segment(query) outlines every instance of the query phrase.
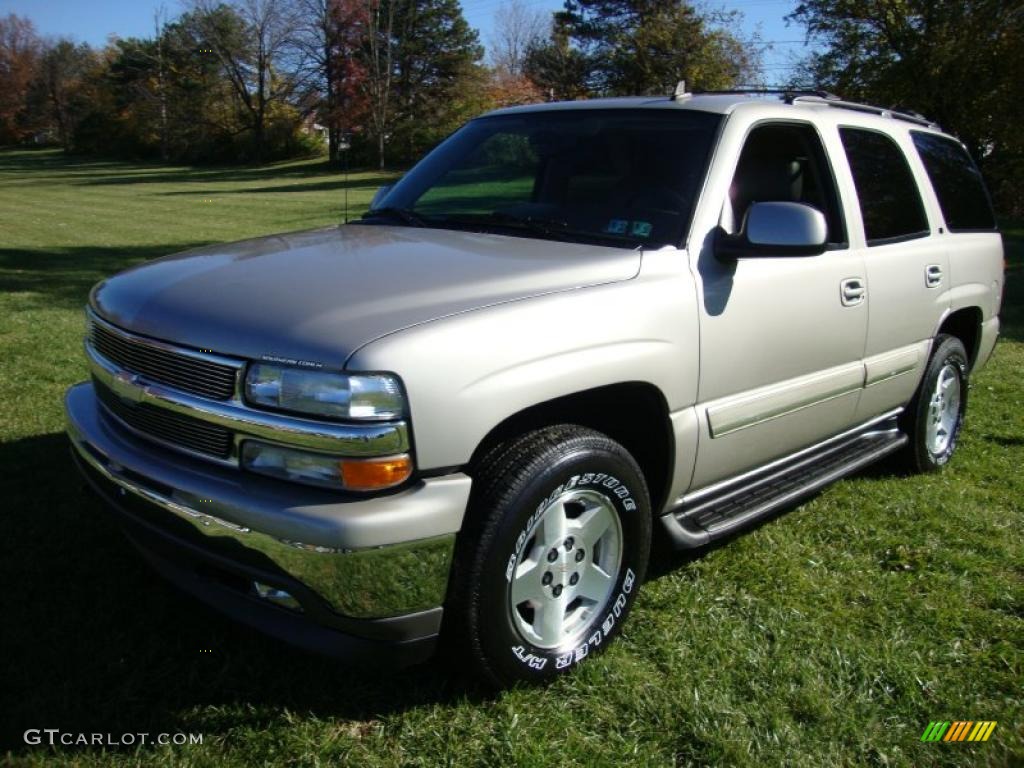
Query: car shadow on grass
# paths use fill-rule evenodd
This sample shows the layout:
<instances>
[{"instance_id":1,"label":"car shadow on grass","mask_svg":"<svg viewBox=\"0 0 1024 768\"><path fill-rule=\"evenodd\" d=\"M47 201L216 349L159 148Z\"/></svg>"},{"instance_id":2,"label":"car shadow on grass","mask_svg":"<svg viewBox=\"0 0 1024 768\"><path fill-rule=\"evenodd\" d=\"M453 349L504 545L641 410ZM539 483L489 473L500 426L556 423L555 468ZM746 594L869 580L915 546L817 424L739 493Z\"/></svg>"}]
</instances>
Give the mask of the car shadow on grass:
<instances>
[{"instance_id":1,"label":"car shadow on grass","mask_svg":"<svg viewBox=\"0 0 1024 768\"><path fill-rule=\"evenodd\" d=\"M169 191L160 194L171 197L184 196L196 196L273 193L315 192L352 190L363 191L373 191L384 185L395 182L395 174L376 174L371 176L360 176L347 179L337 174L326 180L312 181L302 181L284 184L254 187L250 186L228 189L220 187ZM198 178L197 183L205 182L206 178Z\"/></svg>"},{"instance_id":2,"label":"car shadow on grass","mask_svg":"<svg viewBox=\"0 0 1024 768\"><path fill-rule=\"evenodd\" d=\"M479 695L449 676L438 661L396 672L383 669L350 668L330 659L310 655L231 622L162 581L122 535L112 515L78 478L64 433L52 433L0 444L4 514L0 516L0 571L5 577L4 631L0 635L0 655L4 665L0 709L8 713L0 733L0 744L16 751L27 749L21 736L27 728L51 728L84 733L197 732L214 741L234 730L261 729L290 712L363 723L398 710Z\"/></svg>"},{"instance_id":3,"label":"car shadow on grass","mask_svg":"<svg viewBox=\"0 0 1024 768\"><path fill-rule=\"evenodd\" d=\"M70 155L50 149L34 150L8 149L0 151L0 174L20 175L30 173L34 175L52 173L80 186L104 186L121 184L204 182L238 183L327 176L341 177L344 171L340 164L329 163L326 158L320 161L289 160L259 165L171 165L142 161L132 162L86 155ZM362 172L352 168L349 173L354 174Z\"/></svg>"}]
</instances>

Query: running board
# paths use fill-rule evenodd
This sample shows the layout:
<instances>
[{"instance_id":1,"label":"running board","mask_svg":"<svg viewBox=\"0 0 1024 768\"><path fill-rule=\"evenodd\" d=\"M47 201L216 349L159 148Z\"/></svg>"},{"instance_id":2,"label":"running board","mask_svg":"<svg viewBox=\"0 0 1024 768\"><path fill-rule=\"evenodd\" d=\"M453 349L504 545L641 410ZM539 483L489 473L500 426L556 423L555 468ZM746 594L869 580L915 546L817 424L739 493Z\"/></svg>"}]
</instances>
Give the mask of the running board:
<instances>
[{"instance_id":1,"label":"running board","mask_svg":"<svg viewBox=\"0 0 1024 768\"><path fill-rule=\"evenodd\" d=\"M676 548L687 549L703 546L799 500L903 447L909 440L896 423L897 412L875 420L857 429L735 478L684 496L680 504L662 516L662 522Z\"/></svg>"}]
</instances>

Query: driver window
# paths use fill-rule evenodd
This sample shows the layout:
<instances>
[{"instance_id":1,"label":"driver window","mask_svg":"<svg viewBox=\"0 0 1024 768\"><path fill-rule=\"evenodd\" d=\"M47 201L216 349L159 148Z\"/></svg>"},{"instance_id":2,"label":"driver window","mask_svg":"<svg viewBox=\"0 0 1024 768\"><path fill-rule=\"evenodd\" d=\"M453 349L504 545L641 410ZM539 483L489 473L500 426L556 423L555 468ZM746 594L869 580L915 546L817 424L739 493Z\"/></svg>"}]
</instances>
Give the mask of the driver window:
<instances>
[{"instance_id":1,"label":"driver window","mask_svg":"<svg viewBox=\"0 0 1024 768\"><path fill-rule=\"evenodd\" d=\"M722 225L728 233L736 233L740 228L750 205L755 202L796 202L812 206L824 214L828 227L828 245L834 249L846 244L845 229L839 206L835 181L819 136L811 126L796 124L766 124L754 128L748 136L740 157L723 213Z\"/></svg>"}]
</instances>

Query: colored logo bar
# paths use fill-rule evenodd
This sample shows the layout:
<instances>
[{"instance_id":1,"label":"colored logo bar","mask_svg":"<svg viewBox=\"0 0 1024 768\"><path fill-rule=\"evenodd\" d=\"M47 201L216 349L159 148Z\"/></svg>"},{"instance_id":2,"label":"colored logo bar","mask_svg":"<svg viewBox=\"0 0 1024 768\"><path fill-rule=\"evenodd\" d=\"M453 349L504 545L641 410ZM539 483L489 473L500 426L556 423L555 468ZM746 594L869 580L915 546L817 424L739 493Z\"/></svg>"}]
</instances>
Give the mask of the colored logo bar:
<instances>
[{"instance_id":1,"label":"colored logo bar","mask_svg":"<svg viewBox=\"0 0 1024 768\"><path fill-rule=\"evenodd\" d=\"M959 742L965 741L972 742L988 741L998 721L931 721L920 738L922 742L954 741Z\"/></svg>"}]
</instances>

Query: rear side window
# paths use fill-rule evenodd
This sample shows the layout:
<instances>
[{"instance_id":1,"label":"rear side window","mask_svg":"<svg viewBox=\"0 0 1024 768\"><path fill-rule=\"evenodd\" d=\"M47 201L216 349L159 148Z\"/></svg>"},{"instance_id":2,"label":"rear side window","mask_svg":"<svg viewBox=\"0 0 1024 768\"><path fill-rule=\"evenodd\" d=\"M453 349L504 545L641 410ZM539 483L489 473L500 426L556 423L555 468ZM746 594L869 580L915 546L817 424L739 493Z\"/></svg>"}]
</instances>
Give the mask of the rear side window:
<instances>
[{"instance_id":1,"label":"rear side window","mask_svg":"<svg viewBox=\"0 0 1024 768\"><path fill-rule=\"evenodd\" d=\"M992 230L996 228L995 217L980 173L966 149L956 141L946 137L915 131L911 136L924 165L937 197L948 228L951 232L977 230Z\"/></svg>"},{"instance_id":2,"label":"rear side window","mask_svg":"<svg viewBox=\"0 0 1024 768\"><path fill-rule=\"evenodd\" d=\"M892 138L876 131L852 128L840 128L840 135L849 162L857 193L868 245L878 245L902 239L924 236L930 231L920 193L904 153Z\"/></svg>"}]
</instances>

